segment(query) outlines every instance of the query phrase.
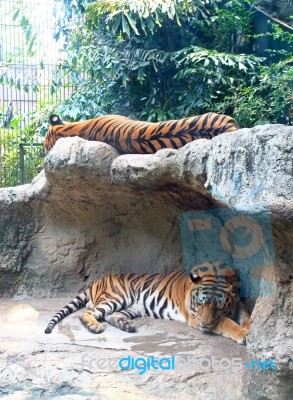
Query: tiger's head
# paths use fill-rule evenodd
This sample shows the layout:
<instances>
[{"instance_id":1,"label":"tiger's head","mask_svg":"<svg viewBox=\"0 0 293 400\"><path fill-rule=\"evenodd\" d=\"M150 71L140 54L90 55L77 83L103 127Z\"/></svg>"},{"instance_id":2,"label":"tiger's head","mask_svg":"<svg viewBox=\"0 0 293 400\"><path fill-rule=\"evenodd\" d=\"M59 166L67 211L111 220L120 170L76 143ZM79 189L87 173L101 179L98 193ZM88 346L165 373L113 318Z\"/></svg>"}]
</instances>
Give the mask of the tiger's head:
<instances>
[{"instance_id":1,"label":"tiger's head","mask_svg":"<svg viewBox=\"0 0 293 400\"><path fill-rule=\"evenodd\" d=\"M239 295L240 281L234 270L225 263L220 262L216 263L206 263L193 267L190 273L191 284L190 299L190 309L196 320L200 329L205 331L209 331L214 327L228 314L233 311L234 307L239 300Z\"/></svg>"}]
</instances>

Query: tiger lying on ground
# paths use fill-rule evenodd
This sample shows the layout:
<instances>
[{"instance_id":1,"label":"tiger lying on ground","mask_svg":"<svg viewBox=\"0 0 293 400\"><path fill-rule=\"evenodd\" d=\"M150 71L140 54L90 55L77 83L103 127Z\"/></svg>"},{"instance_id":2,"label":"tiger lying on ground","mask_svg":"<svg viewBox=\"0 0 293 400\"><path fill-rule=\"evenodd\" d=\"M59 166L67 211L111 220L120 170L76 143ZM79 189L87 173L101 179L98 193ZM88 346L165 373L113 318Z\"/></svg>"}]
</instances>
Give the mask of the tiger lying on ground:
<instances>
[{"instance_id":1,"label":"tiger lying on ground","mask_svg":"<svg viewBox=\"0 0 293 400\"><path fill-rule=\"evenodd\" d=\"M64 124L58 115L50 115L50 122L51 125L45 139L44 145L46 153L51 149L59 138L77 136L92 141L99 141L107 143L115 148L121 153L154 153L163 148L170 148L177 149L194 140L202 138L210 139L224 132L232 132L239 128L238 123L229 116L213 113L208 113L203 115L177 120L172 120L154 123L141 121L135 121L123 116L115 115L107 115L84 121Z\"/></svg>"},{"instance_id":2,"label":"tiger lying on ground","mask_svg":"<svg viewBox=\"0 0 293 400\"><path fill-rule=\"evenodd\" d=\"M170 319L187 323L193 328L218 334L230 338L240 344L244 344L250 322L250 317L244 305L240 300L239 293L240 282L234 271L225 264L206 264L194 267L190 274L186 272L177 272L162 274L142 274L130 273L118 275L110 275L93 282L91 286L80 294L54 316L46 328L45 333L50 333L56 324L68 315L86 306L90 310L85 312L81 317L82 322L92 333L101 333L104 328L100 321L105 321L118 328L130 332L135 332L135 327L130 320L137 317L149 316L165 319ZM233 321L235 317L239 324Z\"/></svg>"}]
</instances>

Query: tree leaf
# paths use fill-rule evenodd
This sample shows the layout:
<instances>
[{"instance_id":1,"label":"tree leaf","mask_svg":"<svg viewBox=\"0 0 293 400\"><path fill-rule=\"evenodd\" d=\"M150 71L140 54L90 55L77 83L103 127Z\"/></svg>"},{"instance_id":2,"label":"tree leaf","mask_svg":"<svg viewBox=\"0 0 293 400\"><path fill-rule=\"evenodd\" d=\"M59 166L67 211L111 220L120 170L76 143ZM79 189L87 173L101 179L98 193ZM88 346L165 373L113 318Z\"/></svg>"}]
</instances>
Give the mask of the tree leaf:
<instances>
[{"instance_id":1,"label":"tree leaf","mask_svg":"<svg viewBox=\"0 0 293 400\"><path fill-rule=\"evenodd\" d=\"M129 25L124 15L122 15L122 30L124 34L125 32L128 37L130 36L130 30Z\"/></svg>"}]
</instances>

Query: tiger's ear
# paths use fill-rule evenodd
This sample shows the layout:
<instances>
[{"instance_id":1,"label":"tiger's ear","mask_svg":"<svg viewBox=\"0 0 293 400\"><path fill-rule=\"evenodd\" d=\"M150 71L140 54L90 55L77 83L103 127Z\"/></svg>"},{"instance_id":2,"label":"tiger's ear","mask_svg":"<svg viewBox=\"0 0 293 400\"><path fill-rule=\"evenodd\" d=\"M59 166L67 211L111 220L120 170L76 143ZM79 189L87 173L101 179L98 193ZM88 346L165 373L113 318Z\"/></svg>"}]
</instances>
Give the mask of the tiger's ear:
<instances>
[{"instance_id":1,"label":"tiger's ear","mask_svg":"<svg viewBox=\"0 0 293 400\"><path fill-rule=\"evenodd\" d=\"M191 272L190 273L190 278L192 282L197 283L202 279L200 276L195 273Z\"/></svg>"},{"instance_id":2,"label":"tiger's ear","mask_svg":"<svg viewBox=\"0 0 293 400\"><path fill-rule=\"evenodd\" d=\"M239 291L240 287L240 281L235 281L229 285L228 291L236 296Z\"/></svg>"},{"instance_id":3,"label":"tiger's ear","mask_svg":"<svg viewBox=\"0 0 293 400\"><path fill-rule=\"evenodd\" d=\"M50 114L49 121L52 126L59 125L64 125L64 124L59 116L55 114L52 114L51 116Z\"/></svg>"}]
</instances>

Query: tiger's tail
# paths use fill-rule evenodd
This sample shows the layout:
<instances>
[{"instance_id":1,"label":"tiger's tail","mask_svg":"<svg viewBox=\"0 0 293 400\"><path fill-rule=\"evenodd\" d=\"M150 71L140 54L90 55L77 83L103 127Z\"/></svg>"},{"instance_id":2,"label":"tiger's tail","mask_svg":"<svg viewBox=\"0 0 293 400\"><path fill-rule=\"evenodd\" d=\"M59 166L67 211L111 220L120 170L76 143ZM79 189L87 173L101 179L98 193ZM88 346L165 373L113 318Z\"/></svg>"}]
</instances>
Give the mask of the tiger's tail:
<instances>
[{"instance_id":1,"label":"tiger's tail","mask_svg":"<svg viewBox=\"0 0 293 400\"><path fill-rule=\"evenodd\" d=\"M69 315L77 311L82 308L84 308L89 300L90 300L89 295L89 291L87 290L83 292L82 292L63 308L55 314L55 315L51 320L48 325L45 331L46 334L50 334L55 326L56 325L63 319Z\"/></svg>"}]
</instances>

